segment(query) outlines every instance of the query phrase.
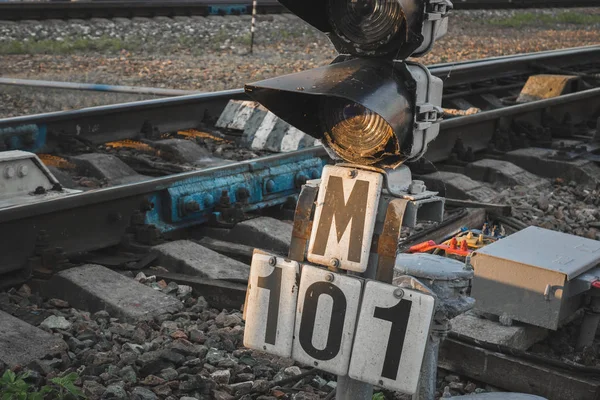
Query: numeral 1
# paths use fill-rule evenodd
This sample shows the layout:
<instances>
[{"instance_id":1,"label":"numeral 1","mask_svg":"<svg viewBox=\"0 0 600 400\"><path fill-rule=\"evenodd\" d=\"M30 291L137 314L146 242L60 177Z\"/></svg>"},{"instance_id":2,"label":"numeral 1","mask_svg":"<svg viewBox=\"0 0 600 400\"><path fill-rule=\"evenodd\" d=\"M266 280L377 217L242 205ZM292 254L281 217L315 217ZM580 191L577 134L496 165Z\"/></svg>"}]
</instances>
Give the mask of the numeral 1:
<instances>
[{"instance_id":1,"label":"numeral 1","mask_svg":"<svg viewBox=\"0 0 600 400\"><path fill-rule=\"evenodd\" d=\"M265 342L274 346L276 342L280 297L281 292L282 268L274 268L270 275L263 277L259 277L257 282L259 287L269 291L269 300L265 338Z\"/></svg>"},{"instance_id":2,"label":"numeral 1","mask_svg":"<svg viewBox=\"0 0 600 400\"><path fill-rule=\"evenodd\" d=\"M392 323L391 329L388 341L388 345L384 362L381 376L390 379L395 380L397 375L399 366L411 309L412 305L412 301L402 300L397 304L390 308L376 307L374 313L375 318L381 319Z\"/></svg>"}]
</instances>

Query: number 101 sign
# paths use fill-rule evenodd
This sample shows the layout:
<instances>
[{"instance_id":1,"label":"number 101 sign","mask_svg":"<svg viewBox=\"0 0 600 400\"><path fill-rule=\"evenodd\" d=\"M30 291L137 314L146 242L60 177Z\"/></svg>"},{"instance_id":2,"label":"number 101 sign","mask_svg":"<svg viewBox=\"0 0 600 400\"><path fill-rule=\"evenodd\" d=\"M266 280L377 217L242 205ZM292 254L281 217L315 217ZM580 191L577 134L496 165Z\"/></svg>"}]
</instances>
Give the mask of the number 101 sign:
<instances>
[{"instance_id":1,"label":"number 101 sign","mask_svg":"<svg viewBox=\"0 0 600 400\"><path fill-rule=\"evenodd\" d=\"M249 348L261 350L284 357L290 357L297 361L337 375L347 375L354 379L410 394L416 393L421 366L433 315L434 298L429 295L383 283L331 272L323 268L304 265L255 250L250 274L245 312L246 323L244 345Z\"/></svg>"}]
</instances>

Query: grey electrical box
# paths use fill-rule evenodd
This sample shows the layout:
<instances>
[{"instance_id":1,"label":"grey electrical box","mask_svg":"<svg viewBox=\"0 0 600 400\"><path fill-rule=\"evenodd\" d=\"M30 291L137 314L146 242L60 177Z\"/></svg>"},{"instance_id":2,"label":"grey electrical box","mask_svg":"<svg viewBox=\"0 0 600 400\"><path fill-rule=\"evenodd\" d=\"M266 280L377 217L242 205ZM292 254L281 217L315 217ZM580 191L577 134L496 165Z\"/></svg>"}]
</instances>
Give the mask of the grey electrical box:
<instances>
[{"instance_id":1,"label":"grey electrical box","mask_svg":"<svg viewBox=\"0 0 600 400\"><path fill-rule=\"evenodd\" d=\"M500 316L504 315L518 321L554 330L568 317L582 305L583 295L600 274L600 269L595 268L600 264L600 242L593 240L536 227L530 227L523 230L474 252L471 257L471 263L475 271L471 294L476 300L475 309Z\"/></svg>"}]
</instances>

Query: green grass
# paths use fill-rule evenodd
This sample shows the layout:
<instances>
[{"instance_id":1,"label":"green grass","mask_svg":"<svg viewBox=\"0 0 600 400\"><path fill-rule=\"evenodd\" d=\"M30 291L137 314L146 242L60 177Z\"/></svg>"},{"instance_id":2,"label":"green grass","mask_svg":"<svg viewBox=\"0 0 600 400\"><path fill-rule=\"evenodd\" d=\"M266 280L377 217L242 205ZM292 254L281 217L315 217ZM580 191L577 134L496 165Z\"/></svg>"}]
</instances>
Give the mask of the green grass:
<instances>
[{"instance_id":1,"label":"green grass","mask_svg":"<svg viewBox=\"0 0 600 400\"><path fill-rule=\"evenodd\" d=\"M102 52L115 53L124 50L135 50L140 48L141 44L138 40L129 40L125 41L117 38L103 37L97 39L67 39L62 41L52 40L28 41L20 41L14 40L10 41L0 42L0 54L70 54L80 52Z\"/></svg>"},{"instance_id":2,"label":"green grass","mask_svg":"<svg viewBox=\"0 0 600 400\"><path fill-rule=\"evenodd\" d=\"M589 25L600 24L600 15L590 14L586 14L570 11L563 12L554 15L542 14L535 14L530 12L518 13L513 16L504 18L495 18L490 21L491 24L504 27L516 28L529 25L546 26L552 27L558 24L585 25Z\"/></svg>"}]
</instances>

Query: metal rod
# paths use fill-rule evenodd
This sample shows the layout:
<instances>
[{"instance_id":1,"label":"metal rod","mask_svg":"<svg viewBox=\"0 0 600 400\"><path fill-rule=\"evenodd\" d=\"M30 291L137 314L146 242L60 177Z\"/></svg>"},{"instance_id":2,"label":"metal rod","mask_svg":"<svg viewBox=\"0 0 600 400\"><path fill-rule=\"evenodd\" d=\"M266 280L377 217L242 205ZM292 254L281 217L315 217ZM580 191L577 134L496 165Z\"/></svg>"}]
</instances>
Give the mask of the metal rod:
<instances>
[{"instance_id":1,"label":"metal rod","mask_svg":"<svg viewBox=\"0 0 600 400\"><path fill-rule=\"evenodd\" d=\"M151 95L158 96L180 96L201 93L197 91L146 87L111 85L88 83L62 82L38 80L33 80L10 78L0 78L0 85L20 86L29 87L38 87L68 90L79 90L105 92Z\"/></svg>"},{"instance_id":2,"label":"metal rod","mask_svg":"<svg viewBox=\"0 0 600 400\"><path fill-rule=\"evenodd\" d=\"M369 384L352 379L347 376L338 376L336 390L336 400L368 400L372 399L373 393L373 386Z\"/></svg>"},{"instance_id":3,"label":"metal rod","mask_svg":"<svg viewBox=\"0 0 600 400\"><path fill-rule=\"evenodd\" d=\"M600 322L600 296L592 296L590 304L586 309L582 323L580 327L580 334L576 346L576 350L582 350L586 347L592 345ZM595 292L598 289L594 289Z\"/></svg>"},{"instance_id":4,"label":"metal rod","mask_svg":"<svg viewBox=\"0 0 600 400\"><path fill-rule=\"evenodd\" d=\"M253 54L254 41L255 33L255 28L257 9L257 0L253 0L252 6L253 5L252 15L251 30L250 50L250 54Z\"/></svg>"},{"instance_id":5,"label":"metal rod","mask_svg":"<svg viewBox=\"0 0 600 400\"><path fill-rule=\"evenodd\" d=\"M428 341L421 369L421 373L418 390L412 397L413 400L434 400L436 391L437 381L437 375L438 355L441 339L439 335L433 332L432 332Z\"/></svg>"}]
</instances>

